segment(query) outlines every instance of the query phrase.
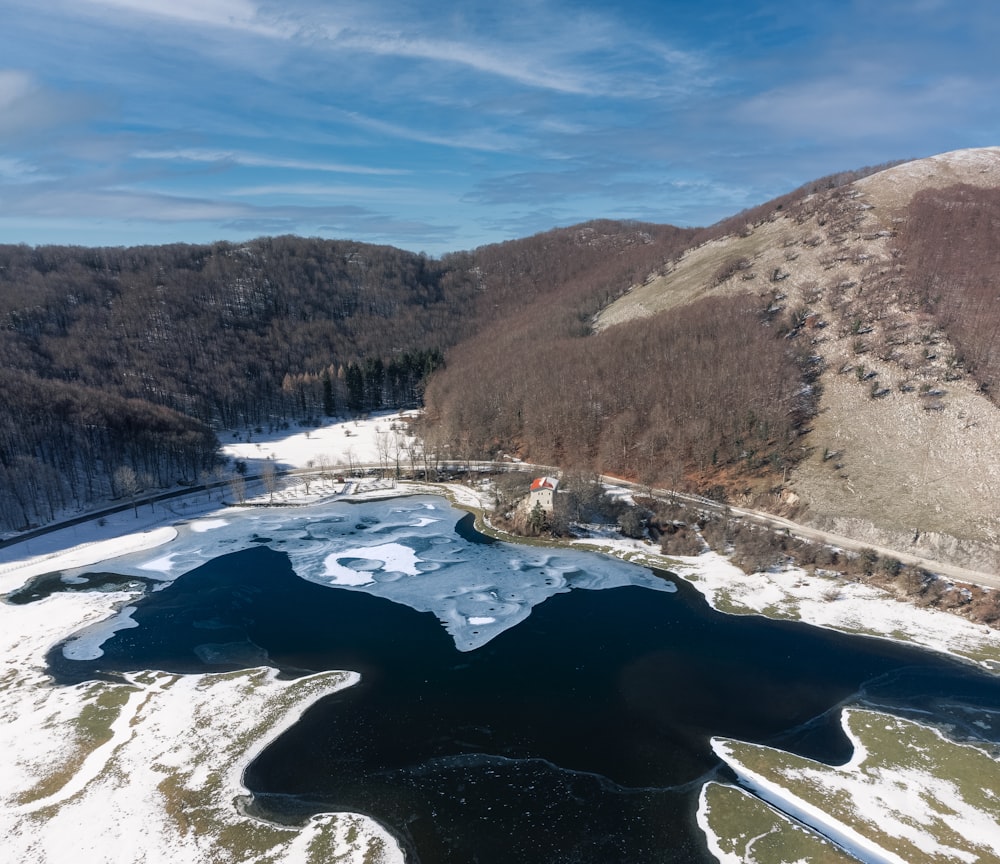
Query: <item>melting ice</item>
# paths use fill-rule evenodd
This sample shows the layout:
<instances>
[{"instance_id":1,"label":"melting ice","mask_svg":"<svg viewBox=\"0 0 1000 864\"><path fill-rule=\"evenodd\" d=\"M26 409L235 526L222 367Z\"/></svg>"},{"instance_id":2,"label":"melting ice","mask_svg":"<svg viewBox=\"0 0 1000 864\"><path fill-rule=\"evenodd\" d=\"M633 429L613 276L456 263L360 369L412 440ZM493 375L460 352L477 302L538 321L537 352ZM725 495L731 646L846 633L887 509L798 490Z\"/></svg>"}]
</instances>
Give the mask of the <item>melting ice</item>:
<instances>
[{"instance_id":1,"label":"melting ice","mask_svg":"<svg viewBox=\"0 0 1000 864\"><path fill-rule=\"evenodd\" d=\"M364 591L421 611L434 612L461 651L474 650L528 617L532 609L552 595L577 588L596 590L632 585L663 591L676 591L676 586L641 567L592 553L503 543L475 543L462 538L455 528L465 513L452 507L443 499L429 495L383 501L337 502L314 506L231 511L223 518L204 519L180 527L177 538L165 548L115 559L106 566L118 573L169 582L219 556L261 544L286 553L298 577L335 589ZM75 648L90 654L101 640L98 633L90 633L86 643ZM130 626L125 615L115 629ZM104 639L114 635L104 624ZM77 571L69 571L63 578L73 578Z\"/></svg>"}]
</instances>

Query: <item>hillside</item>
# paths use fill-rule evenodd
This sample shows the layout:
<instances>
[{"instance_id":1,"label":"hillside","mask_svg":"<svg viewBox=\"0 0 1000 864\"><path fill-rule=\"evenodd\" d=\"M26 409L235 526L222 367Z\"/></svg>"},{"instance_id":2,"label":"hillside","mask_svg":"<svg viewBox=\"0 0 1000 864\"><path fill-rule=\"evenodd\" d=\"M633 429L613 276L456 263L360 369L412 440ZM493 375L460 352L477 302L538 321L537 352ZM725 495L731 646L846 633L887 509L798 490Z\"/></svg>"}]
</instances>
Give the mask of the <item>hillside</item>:
<instances>
[{"instance_id":1,"label":"hillside","mask_svg":"<svg viewBox=\"0 0 1000 864\"><path fill-rule=\"evenodd\" d=\"M322 416L420 405L424 383L451 346L530 303L560 290L580 297L591 314L681 247L690 233L668 226L596 221L435 260L389 247L293 237L262 238L248 243L121 248L0 246L0 497L0 530L15 530L129 491L190 483L221 470L214 433L235 429L266 430L316 424Z\"/></svg>"},{"instance_id":2,"label":"hillside","mask_svg":"<svg viewBox=\"0 0 1000 864\"><path fill-rule=\"evenodd\" d=\"M997 205L994 198L1000 185L1000 148L956 152L900 165L834 189L806 195L740 230L689 250L664 273L647 280L604 310L595 321L597 331L613 330L642 318L667 314L705 296L733 297L750 290L763 306L792 315L796 334L822 362L817 413L800 443L803 458L790 470L783 488L799 498L799 518L826 529L961 564L996 570L1000 532L1000 416L995 403L993 355L1000 322L995 298Z\"/></svg>"},{"instance_id":3,"label":"hillside","mask_svg":"<svg viewBox=\"0 0 1000 864\"><path fill-rule=\"evenodd\" d=\"M964 566L996 570L1000 540L1000 411L1000 309L993 286L1000 267L1000 147L833 175L702 230L603 220L432 259L384 246L289 237L230 244L105 249L0 247L0 383L6 396L0 422L0 530L14 530L128 491L194 481L224 468L216 458L216 433L314 424L323 416L426 403L425 444L450 456L493 457L500 453L692 491L735 503L779 511L828 531Z\"/></svg>"}]
</instances>

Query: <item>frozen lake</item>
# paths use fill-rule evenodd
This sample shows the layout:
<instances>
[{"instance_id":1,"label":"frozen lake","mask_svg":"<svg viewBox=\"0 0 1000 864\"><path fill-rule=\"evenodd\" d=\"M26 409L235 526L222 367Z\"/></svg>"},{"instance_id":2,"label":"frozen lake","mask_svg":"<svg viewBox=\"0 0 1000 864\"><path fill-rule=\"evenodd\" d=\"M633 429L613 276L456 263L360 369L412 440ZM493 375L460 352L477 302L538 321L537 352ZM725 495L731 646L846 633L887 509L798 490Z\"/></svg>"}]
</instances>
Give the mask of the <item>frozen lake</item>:
<instances>
[{"instance_id":1,"label":"frozen lake","mask_svg":"<svg viewBox=\"0 0 1000 864\"><path fill-rule=\"evenodd\" d=\"M839 722L841 706L860 702L950 722L972 733L978 706L1000 704L1000 681L960 664L888 641L850 637L798 624L718 614L691 589L653 571L589 553L489 542L472 532L465 515L437 497L424 497L284 510L261 509L191 524L168 546L63 575L44 587L67 591L139 578L152 589L113 619L72 636L48 654L51 673L66 683L142 668L194 673L269 664L290 676L328 668L360 671L361 683L319 702L256 759L245 774L254 812L275 820L302 822L314 813L342 810L371 814L395 834L411 860L425 862L711 862L695 818L698 790L720 767L708 743L713 734L754 741L836 762L851 752Z\"/></svg>"}]
</instances>

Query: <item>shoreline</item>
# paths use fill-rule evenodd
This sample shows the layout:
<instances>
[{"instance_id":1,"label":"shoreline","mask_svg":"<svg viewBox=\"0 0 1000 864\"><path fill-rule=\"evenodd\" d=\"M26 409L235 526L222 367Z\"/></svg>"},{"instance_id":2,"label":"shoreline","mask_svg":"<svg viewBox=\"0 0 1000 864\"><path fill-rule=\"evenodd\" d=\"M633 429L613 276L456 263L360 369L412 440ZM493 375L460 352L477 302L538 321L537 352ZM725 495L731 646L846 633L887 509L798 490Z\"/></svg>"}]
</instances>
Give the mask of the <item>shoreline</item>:
<instances>
[{"instance_id":1,"label":"shoreline","mask_svg":"<svg viewBox=\"0 0 1000 864\"><path fill-rule=\"evenodd\" d=\"M167 779L150 777L147 767L134 762L124 786L109 780L115 765L138 747L175 753L160 758L172 764L181 778L170 782L168 800L210 815L219 832L252 821L255 841L281 847L283 861L308 863L314 845L327 842L347 851L348 838L379 850L377 860L399 864L406 860L400 844L385 827L364 814L320 813L301 826L282 826L248 813L242 804L249 795L242 778L253 758L295 722L317 699L359 680L355 672L325 672L292 681L278 681L274 669L263 667L235 673L211 673L184 677L152 672L132 675L129 686L143 688L130 702L129 737L106 747L104 764L70 776L81 788L55 800L46 795L26 813L8 808L6 834L19 837L40 829L33 811L49 807L93 821L98 799L110 795L112 816L128 824L138 806L144 822L152 816L150 831L159 832L163 861L183 862L200 860L187 841L173 836L173 814L156 809L149 796L163 794ZM970 631L978 629L964 618L900 603L866 586L795 572L745 574L715 552L683 559L663 556L644 543L621 538L595 537L566 541L536 541L527 545L595 552L666 572L693 585L717 611L788 618L794 610L803 623L856 634L851 616L881 621L884 631L865 634L921 646L996 672L1000 669L1000 642L995 631L977 634L996 659L977 660L955 652L955 633L935 632L947 619ZM48 648L77 628L102 621L135 599L136 592L90 594L59 593L27 606L2 605L0 616L7 615L6 664L26 670L8 677L0 689L0 718L18 721L11 730L34 752L34 765L43 766L53 742L45 743L43 729L53 716L80 716L99 697L86 696L87 686L54 689L37 662ZM0 565L0 589L5 595L34 577L63 568L86 566L134 552L168 546L178 535L177 526L160 524L101 538ZM417 483L372 489L340 500L346 502L429 494L445 498L452 507L474 513L477 531L514 543L522 542L488 525L480 494L459 484ZM182 702L195 703L195 713L213 706L217 754L192 751L183 736L190 727L162 721L157 714L186 716ZM162 513L162 521L201 523L206 530L234 511L215 503L184 514ZM250 727L225 720L226 705L239 711L252 702L261 706ZM208 771L218 777L209 804L202 803L203 790L193 778ZM832 584L862 595L823 601L822 594ZM146 777L136 803L117 799L130 797L129 784L140 774ZM902 611L909 624L905 632L893 616L872 614L877 609ZM35 859L26 850L22 860L69 861L58 855ZM2 799L23 795L8 782ZM16 637L25 623L33 631L26 641ZM211 771L203 766L210 757L225 763ZM106 695L114 685L95 685L88 689ZM80 539L77 529L65 539ZM18 776L31 777L30 766ZM122 842L140 843L132 836Z\"/></svg>"},{"instance_id":2,"label":"shoreline","mask_svg":"<svg viewBox=\"0 0 1000 864\"><path fill-rule=\"evenodd\" d=\"M256 502L262 509L275 510L341 502L348 503L428 494L445 498L452 506L473 514L475 529L487 537L520 545L590 551L672 574L693 586L715 610L729 614L756 614L779 620L792 620L848 634L882 638L942 653L1000 675L1000 631L944 611L924 608L896 599L881 589L840 578L811 574L795 566L778 571L746 573L720 554L708 551L695 556L665 556L644 542L617 536L575 538L571 539L521 538L491 526L481 494L463 484L393 481L390 486L373 485L349 495L310 496L307 501L272 503ZM79 543L60 551L50 551L21 560L10 560L10 546L0 558L0 595L10 594L35 577L63 569L72 569L167 545L177 537L177 525L193 520L203 521L255 507L212 503L185 514L163 513L155 524L115 537ZM882 615L867 614L881 609ZM58 542L57 533L49 541Z\"/></svg>"}]
</instances>

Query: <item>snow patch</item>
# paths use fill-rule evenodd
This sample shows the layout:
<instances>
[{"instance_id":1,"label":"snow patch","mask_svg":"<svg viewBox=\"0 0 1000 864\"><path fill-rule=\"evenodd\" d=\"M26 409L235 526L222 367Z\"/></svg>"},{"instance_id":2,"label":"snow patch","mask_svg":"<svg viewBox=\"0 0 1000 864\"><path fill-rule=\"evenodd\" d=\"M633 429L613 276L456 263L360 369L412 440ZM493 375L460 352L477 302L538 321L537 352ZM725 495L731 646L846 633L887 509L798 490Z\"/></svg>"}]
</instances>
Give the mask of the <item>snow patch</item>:
<instances>
[{"instance_id":1,"label":"snow patch","mask_svg":"<svg viewBox=\"0 0 1000 864\"><path fill-rule=\"evenodd\" d=\"M777 612L812 625L850 633L862 633L909 643L958 657L985 649L993 653L994 661L981 661L989 669L1000 659L997 633L956 615L897 601L876 587L820 575L812 575L798 568L751 573L745 573L724 557L712 551L696 556L671 558L670 570L689 581L715 608L728 609L735 607L762 614Z\"/></svg>"},{"instance_id":2,"label":"snow patch","mask_svg":"<svg viewBox=\"0 0 1000 864\"><path fill-rule=\"evenodd\" d=\"M418 567L419 560L413 550L399 543L389 543L371 547L358 547L332 553L326 557L323 576L329 577L329 585L362 586L376 581L376 574L384 578L397 574L415 576L420 574Z\"/></svg>"},{"instance_id":3,"label":"snow patch","mask_svg":"<svg viewBox=\"0 0 1000 864\"><path fill-rule=\"evenodd\" d=\"M167 574L171 573L174 568L175 553L170 553L139 565L139 569L147 571L152 571Z\"/></svg>"},{"instance_id":4,"label":"snow patch","mask_svg":"<svg viewBox=\"0 0 1000 864\"><path fill-rule=\"evenodd\" d=\"M213 530L227 526L230 523L225 519L218 518L216 519L204 519L193 522L190 526L191 530L197 533L201 533Z\"/></svg>"}]
</instances>

